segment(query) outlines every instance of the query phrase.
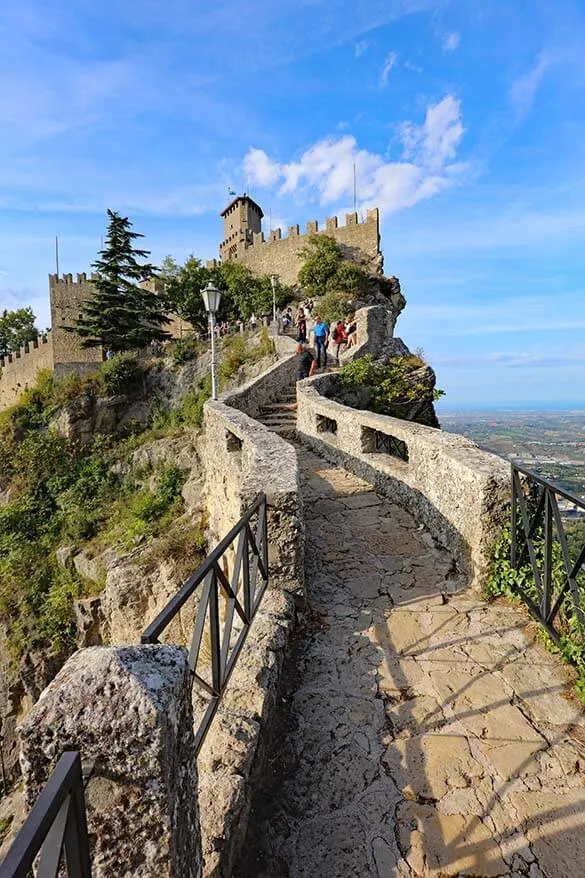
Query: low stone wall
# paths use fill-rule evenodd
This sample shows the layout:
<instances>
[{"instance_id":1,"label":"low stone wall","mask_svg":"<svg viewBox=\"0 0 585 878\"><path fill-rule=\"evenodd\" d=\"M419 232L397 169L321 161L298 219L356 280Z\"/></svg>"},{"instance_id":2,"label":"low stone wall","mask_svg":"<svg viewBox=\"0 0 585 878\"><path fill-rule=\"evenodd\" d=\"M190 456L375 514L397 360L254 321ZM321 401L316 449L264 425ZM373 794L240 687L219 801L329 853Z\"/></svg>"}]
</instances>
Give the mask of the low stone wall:
<instances>
[{"instance_id":1,"label":"low stone wall","mask_svg":"<svg viewBox=\"0 0 585 878\"><path fill-rule=\"evenodd\" d=\"M482 586L487 572L490 552L504 518L509 496L509 467L503 459L482 451L468 439L410 422L344 406L324 396L332 389L332 376L322 375L299 383L297 390L298 401L297 428L300 439L332 461L341 465L370 482L379 491L408 509L417 519L425 524L439 543L453 552L462 571L468 575L471 585Z\"/></svg>"},{"instance_id":2,"label":"low stone wall","mask_svg":"<svg viewBox=\"0 0 585 878\"><path fill-rule=\"evenodd\" d=\"M252 380L226 394L222 394L221 399L225 404L246 414L252 418L256 418L263 407L281 399L283 390L289 388L293 391L296 383L296 344L290 337L276 335L273 340L280 359L277 363Z\"/></svg>"},{"instance_id":3,"label":"low stone wall","mask_svg":"<svg viewBox=\"0 0 585 878\"><path fill-rule=\"evenodd\" d=\"M281 359L251 382L205 405L203 441L201 447L209 531L212 543L225 535L261 491L267 495L270 586L265 595L231 679L223 701L199 756L199 793L205 875L215 878L230 878L237 873L238 860L246 835L250 805L256 779L262 775L264 746L275 703L282 665L295 617L294 596L304 592L304 522L300 496L298 466L294 447L253 419L263 406L279 398L284 390L295 385L294 343L287 338L278 338L276 342Z\"/></svg>"}]
</instances>

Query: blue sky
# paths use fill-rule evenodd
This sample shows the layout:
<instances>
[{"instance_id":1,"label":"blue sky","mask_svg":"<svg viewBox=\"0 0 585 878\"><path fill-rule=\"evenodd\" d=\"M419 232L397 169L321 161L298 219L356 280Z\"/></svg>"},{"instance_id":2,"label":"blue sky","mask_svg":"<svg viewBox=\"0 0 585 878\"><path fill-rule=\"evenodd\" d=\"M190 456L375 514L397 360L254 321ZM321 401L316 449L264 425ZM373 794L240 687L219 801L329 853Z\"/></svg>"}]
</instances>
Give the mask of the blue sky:
<instances>
[{"instance_id":1,"label":"blue sky","mask_svg":"<svg viewBox=\"0 0 585 878\"><path fill-rule=\"evenodd\" d=\"M86 271L98 251L108 206L130 216L158 262L168 253L182 261L191 251L205 259L216 255L228 187L250 191L264 208L268 228L343 213L352 206L353 164L357 165L359 210L380 206L386 273L399 275L408 304L395 330L412 349L422 348L447 393L443 408L483 405L585 405L585 32L585 2L576 0L300 0L294 3L181 0L21 1L0 7L0 123L0 308L32 304L42 327L48 323L47 273L54 270L54 236L59 234L61 271Z\"/></svg>"}]
</instances>

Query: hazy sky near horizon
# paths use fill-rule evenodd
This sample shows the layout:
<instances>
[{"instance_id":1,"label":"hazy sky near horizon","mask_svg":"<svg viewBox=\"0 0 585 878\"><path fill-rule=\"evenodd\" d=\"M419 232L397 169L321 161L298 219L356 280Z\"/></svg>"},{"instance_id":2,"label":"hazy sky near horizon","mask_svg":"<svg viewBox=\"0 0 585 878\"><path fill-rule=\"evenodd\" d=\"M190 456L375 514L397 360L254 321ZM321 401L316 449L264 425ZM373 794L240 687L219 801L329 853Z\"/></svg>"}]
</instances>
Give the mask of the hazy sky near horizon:
<instances>
[{"instance_id":1,"label":"hazy sky near horizon","mask_svg":"<svg viewBox=\"0 0 585 878\"><path fill-rule=\"evenodd\" d=\"M395 329L412 350L422 348L447 394L444 406L530 404L585 405L585 33L585 5L582 0L299 0L289 5L268 1L104 0L99 5L87 0L22 0L1 5L0 109L0 309L31 304L42 328L48 323L47 273L54 270L54 237L59 234L61 271L87 271L99 248L108 206L130 216L157 263L168 253L181 261L191 252L204 259L214 256L222 233L219 212L228 201L228 188L249 191L265 211L265 230L351 210L354 164L357 168L358 210L380 206L386 274L398 274L408 304Z\"/></svg>"}]
</instances>

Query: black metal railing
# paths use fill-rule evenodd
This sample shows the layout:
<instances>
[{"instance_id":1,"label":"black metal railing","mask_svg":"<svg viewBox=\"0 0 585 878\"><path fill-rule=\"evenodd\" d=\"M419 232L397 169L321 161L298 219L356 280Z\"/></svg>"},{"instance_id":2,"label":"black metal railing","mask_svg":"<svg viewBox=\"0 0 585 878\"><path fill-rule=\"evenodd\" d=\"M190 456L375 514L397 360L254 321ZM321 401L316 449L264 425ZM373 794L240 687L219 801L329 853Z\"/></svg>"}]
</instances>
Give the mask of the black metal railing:
<instances>
[{"instance_id":1,"label":"black metal railing","mask_svg":"<svg viewBox=\"0 0 585 878\"><path fill-rule=\"evenodd\" d=\"M159 637L198 588L202 585L189 655L192 684L196 682L211 698L196 732L195 745L198 753L214 716L267 585L268 579L268 554L266 496L261 494L202 564L189 578L142 635L141 641L145 644L159 643ZM206 680L198 671L202 643L206 634L209 638L210 656L209 662L210 678ZM236 539L237 543L233 572L229 580L220 563ZM224 599L223 618L220 610L220 596ZM252 528L252 519L257 518L255 533Z\"/></svg>"},{"instance_id":2,"label":"black metal railing","mask_svg":"<svg viewBox=\"0 0 585 878\"><path fill-rule=\"evenodd\" d=\"M28 878L32 873L33 864L40 853L36 874L37 878L58 878L64 852L68 878L91 878L91 872L82 769L79 751L63 753L0 867L0 878Z\"/></svg>"},{"instance_id":3,"label":"black metal railing","mask_svg":"<svg viewBox=\"0 0 585 878\"><path fill-rule=\"evenodd\" d=\"M383 433L374 429L374 447L376 452L388 454L401 460L407 462L409 461L408 449L406 443L389 434Z\"/></svg>"},{"instance_id":4,"label":"black metal railing","mask_svg":"<svg viewBox=\"0 0 585 878\"><path fill-rule=\"evenodd\" d=\"M516 464L512 464L511 551L511 566L517 571L531 572L531 576L516 578L515 590L557 643L563 635L577 636L582 640L585 636L585 614L581 603L585 595L584 582L585 545L578 545L569 553L566 530L557 499L562 498L578 509L585 511L585 501Z\"/></svg>"}]
</instances>

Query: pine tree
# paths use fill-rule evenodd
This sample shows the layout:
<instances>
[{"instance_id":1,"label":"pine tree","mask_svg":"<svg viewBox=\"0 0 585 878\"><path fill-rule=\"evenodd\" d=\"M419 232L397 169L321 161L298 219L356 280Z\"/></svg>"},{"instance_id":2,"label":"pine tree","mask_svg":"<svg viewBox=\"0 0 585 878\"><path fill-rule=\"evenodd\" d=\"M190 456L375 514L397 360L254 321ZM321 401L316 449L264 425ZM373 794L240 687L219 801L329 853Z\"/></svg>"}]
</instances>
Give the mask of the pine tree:
<instances>
[{"instance_id":1,"label":"pine tree","mask_svg":"<svg viewBox=\"0 0 585 878\"><path fill-rule=\"evenodd\" d=\"M127 351L142 348L154 340L162 341L170 337L163 327L171 321L165 313L164 300L155 293L137 286L139 281L152 276L156 270L154 266L144 261L151 253L132 246L135 240L145 236L132 231L132 223L114 211L108 209L107 213L109 221L105 246L92 266L98 274L94 280L95 294L85 305L75 325L66 329L80 335L82 348L100 347L113 352Z\"/></svg>"}]
</instances>

